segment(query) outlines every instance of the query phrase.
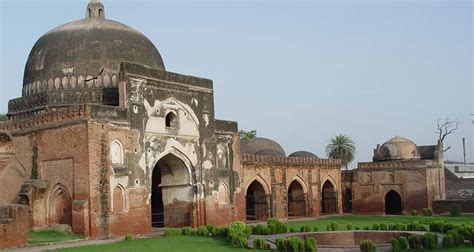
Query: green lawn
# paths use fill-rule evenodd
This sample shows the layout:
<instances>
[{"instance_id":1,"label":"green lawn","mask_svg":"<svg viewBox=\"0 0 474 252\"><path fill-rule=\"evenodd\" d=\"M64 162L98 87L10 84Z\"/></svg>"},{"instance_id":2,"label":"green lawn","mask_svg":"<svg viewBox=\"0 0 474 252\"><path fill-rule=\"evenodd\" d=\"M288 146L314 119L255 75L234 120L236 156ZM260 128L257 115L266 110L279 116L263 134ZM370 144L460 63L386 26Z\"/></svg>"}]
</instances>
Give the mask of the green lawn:
<instances>
[{"instance_id":1,"label":"green lawn","mask_svg":"<svg viewBox=\"0 0 474 252\"><path fill-rule=\"evenodd\" d=\"M58 230L51 229L47 230L35 231L30 231L29 236L28 243L31 244L57 243L58 242L65 241L69 240L82 239L82 237L78 235L71 232L60 231Z\"/></svg>"},{"instance_id":2,"label":"green lawn","mask_svg":"<svg viewBox=\"0 0 474 252\"><path fill-rule=\"evenodd\" d=\"M124 251L122 252L137 251L167 251L165 252L181 251L198 252L229 251L236 252L249 251L248 249L236 248L231 245L226 239L200 237L184 236L178 236L176 237L162 237L138 240L126 241L102 245L96 245L72 248L57 250L60 251L69 251L73 252L86 251L96 251L103 252L112 251L116 252ZM255 252L259 250L251 250Z\"/></svg>"},{"instance_id":3,"label":"green lawn","mask_svg":"<svg viewBox=\"0 0 474 252\"><path fill-rule=\"evenodd\" d=\"M176 237L161 237L146 239L128 241L99 245L88 246L64 249L59 251L98 251L102 252L113 251L157 251L157 250L169 252L176 251L206 252L219 251L248 251L247 249L235 248L229 242L224 239L186 236L178 236ZM351 215L347 216L337 216L315 220L295 221L286 223L288 226L298 228L307 225L313 227L317 225L320 231L325 231L327 224L334 222L339 225L339 230L346 230L347 223L351 223L354 227L359 225L361 228L366 225L371 227L372 224L389 223L410 223L427 217L419 216L366 216ZM436 220L445 220L449 222L461 224L464 223L474 223L474 216L449 217L447 216L436 216L434 217L428 217ZM451 249L441 249L435 250L441 252L452 252L456 251L465 252L474 252L473 247L460 247Z\"/></svg>"},{"instance_id":4,"label":"green lawn","mask_svg":"<svg viewBox=\"0 0 474 252\"><path fill-rule=\"evenodd\" d=\"M403 251L412 252L424 252L428 251L443 252L473 252L474 250L474 248L466 246L467 247L459 247L447 249L446 248L433 250L422 250L424 249L416 250L405 250Z\"/></svg>"},{"instance_id":5,"label":"green lawn","mask_svg":"<svg viewBox=\"0 0 474 252\"><path fill-rule=\"evenodd\" d=\"M474 215L456 217L444 216L435 216L431 217L417 216L372 216L350 215L345 216L337 216L331 217L315 220L293 221L286 223L289 227L294 227L298 229L302 226L308 225L312 227L317 226L319 229L319 231L326 231L326 226L333 222L338 224L340 230L347 230L347 224L352 224L354 229L357 225L362 228L367 224L370 228L374 224L387 223L385 224L394 223L402 223L406 224L408 223L417 221L424 218L428 218L436 220L445 220L449 222L461 224L471 222L469 223L474 223Z\"/></svg>"}]
</instances>

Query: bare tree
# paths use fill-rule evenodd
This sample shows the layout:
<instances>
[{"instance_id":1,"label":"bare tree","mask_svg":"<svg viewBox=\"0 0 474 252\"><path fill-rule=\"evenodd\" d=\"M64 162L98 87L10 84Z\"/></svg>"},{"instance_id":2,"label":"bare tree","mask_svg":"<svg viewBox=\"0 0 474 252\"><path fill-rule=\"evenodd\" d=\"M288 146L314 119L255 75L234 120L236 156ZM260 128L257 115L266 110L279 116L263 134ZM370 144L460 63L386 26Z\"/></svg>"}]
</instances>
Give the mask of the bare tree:
<instances>
[{"instance_id":1,"label":"bare tree","mask_svg":"<svg viewBox=\"0 0 474 252\"><path fill-rule=\"evenodd\" d=\"M459 125L459 121L451 120L449 118L443 119L445 120L439 119L437 122L437 128L435 132L437 135L438 133L438 139L443 143L445 138L449 135L453 133L457 130ZM448 148L443 149L443 152L445 152L451 148L451 146L446 147Z\"/></svg>"}]
</instances>

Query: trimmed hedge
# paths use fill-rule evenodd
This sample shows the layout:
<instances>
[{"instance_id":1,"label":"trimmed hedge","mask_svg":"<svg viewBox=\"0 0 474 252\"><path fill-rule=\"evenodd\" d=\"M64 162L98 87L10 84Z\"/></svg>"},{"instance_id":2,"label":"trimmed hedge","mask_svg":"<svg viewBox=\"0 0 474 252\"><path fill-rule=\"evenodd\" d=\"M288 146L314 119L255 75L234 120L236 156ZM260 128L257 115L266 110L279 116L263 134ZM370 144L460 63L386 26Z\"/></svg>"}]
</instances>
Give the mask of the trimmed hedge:
<instances>
[{"instance_id":1,"label":"trimmed hedge","mask_svg":"<svg viewBox=\"0 0 474 252\"><path fill-rule=\"evenodd\" d=\"M393 238L390 240L391 244L391 252L400 252L401 250L400 246L399 241L398 239Z\"/></svg>"},{"instance_id":2,"label":"trimmed hedge","mask_svg":"<svg viewBox=\"0 0 474 252\"><path fill-rule=\"evenodd\" d=\"M443 237L442 246L445 248L453 248L455 246L455 242L454 237L450 234L448 234Z\"/></svg>"},{"instance_id":3,"label":"trimmed hedge","mask_svg":"<svg viewBox=\"0 0 474 252\"><path fill-rule=\"evenodd\" d=\"M166 228L165 231L165 237L178 236L182 235L181 234L181 229L177 228Z\"/></svg>"},{"instance_id":4,"label":"trimmed hedge","mask_svg":"<svg viewBox=\"0 0 474 252\"><path fill-rule=\"evenodd\" d=\"M408 249L408 245L409 246L407 237L403 236L400 236L398 239L400 248L401 250L405 250Z\"/></svg>"},{"instance_id":5,"label":"trimmed hedge","mask_svg":"<svg viewBox=\"0 0 474 252\"><path fill-rule=\"evenodd\" d=\"M253 241L253 245L255 249L259 249L263 250L268 249L270 248L269 244L268 244L266 239L262 238L255 238Z\"/></svg>"},{"instance_id":6,"label":"trimmed hedge","mask_svg":"<svg viewBox=\"0 0 474 252\"><path fill-rule=\"evenodd\" d=\"M426 233L422 238L422 242L423 248L429 250L433 250L437 248L437 235L436 235L432 233Z\"/></svg>"},{"instance_id":7,"label":"trimmed hedge","mask_svg":"<svg viewBox=\"0 0 474 252\"><path fill-rule=\"evenodd\" d=\"M411 235L413 236L409 236L408 239L409 247L412 249L421 249L422 245L421 238L421 236L415 235Z\"/></svg>"},{"instance_id":8,"label":"trimmed hedge","mask_svg":"<svg viewBox=\"0 0 474 252\"><path fill-rule=\"evenodd\" d=\"M432 216L433 214L433 210L430 208L423 208L423 215L426 216Z\"/></svg>"},{"instance_id":9,"label":"trimmed hedge","mask_svg":"<svg viewBox=\"0 0 474 252\"><path fill-rule=\"evenodd\" d=\"M360 244L360 251L363 252L376 252L376 245L374 241L370 240L362 240Z\"/></svg>"}]
</instances>

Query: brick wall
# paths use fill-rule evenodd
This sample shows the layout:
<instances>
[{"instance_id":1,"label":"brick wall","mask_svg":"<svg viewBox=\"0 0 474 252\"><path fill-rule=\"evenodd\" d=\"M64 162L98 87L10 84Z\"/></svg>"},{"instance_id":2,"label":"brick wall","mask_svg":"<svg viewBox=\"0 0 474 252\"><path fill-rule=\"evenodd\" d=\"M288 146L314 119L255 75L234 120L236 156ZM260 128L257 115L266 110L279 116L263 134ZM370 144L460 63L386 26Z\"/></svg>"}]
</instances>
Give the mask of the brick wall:
<instances>
[{"instance_id":1,"label":"brick wall","mask_svg":"<svg viewBox=\"0 0 474 252\"><path fill-rule=\"evenodd\" d=\"M461 213L474 213L474 200L451 199L450 199L446 200L439 200L433 201L433 209L434 213L438 214L447 213L449 212L449 210L456 206L460 208Z\"/></svg>"},{"instance_id":2,"label":"brick wall","mask_svg":"<svg viewBox=\"0 0 474 252\"><path fill-rule=\"evenodd\" d=\"M28 206L24 205L6 205L4 206L0 206L0 249L11 248L25 246L27 242L28 238L29 224L29 213Z\"/></svg>"}]
</instances>

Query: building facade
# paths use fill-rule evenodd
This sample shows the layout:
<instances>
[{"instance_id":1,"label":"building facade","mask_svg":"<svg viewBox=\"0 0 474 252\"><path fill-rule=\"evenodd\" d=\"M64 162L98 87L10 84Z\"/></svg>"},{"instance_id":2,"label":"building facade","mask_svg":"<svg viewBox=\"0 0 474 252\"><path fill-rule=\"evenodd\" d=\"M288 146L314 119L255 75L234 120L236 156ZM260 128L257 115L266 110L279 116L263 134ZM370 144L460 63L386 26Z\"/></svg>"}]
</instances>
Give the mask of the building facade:
<instances>
[{"instance_id":1,"label":"building facade","mask_svg":"<svg viewBox=\"0 0 474 252\"><path fill-rule=\"evenodd\" d=\"M9 101L8 120L0 123L0 204L6 208L13 204L27 205L29 228L40 228L55 225L69 225L75 233L94 238L117 235L150 233L153 227L171 227L198 226L206 224L225 225L234 220L263 220L268 217L315 216L325 213L337 213L341 212L340 181L340 162L315 157L277 156L272 152L241 154L240 138L236 122L215 119L212 80L166 71L160 54L151 41L139 32L121 23L106 19L104 6L99 1L91 1L86 10L86 18L62 25L43 35L33 47L26 63L22 96ZM8 239L13 233L2 233L2 239Z\"/></svg>"},{"instance_id":2,"label":"building facade","mask_svg":"<svg viewBox=\"0 0 474 252\"><path fill-rule=\"evenodd\" d=\"M397 215L403 212L410 213L414 210L421 213L423 208L433 208L433 201L446 199L444 164L441 144L428 146L418 146L410 140L397 136L378 146L374 151L373 162L358 163L357 169L342 172L342 176L344 203L344 210L356 214L380 214Z\"/></svg>"}]
</instances>

